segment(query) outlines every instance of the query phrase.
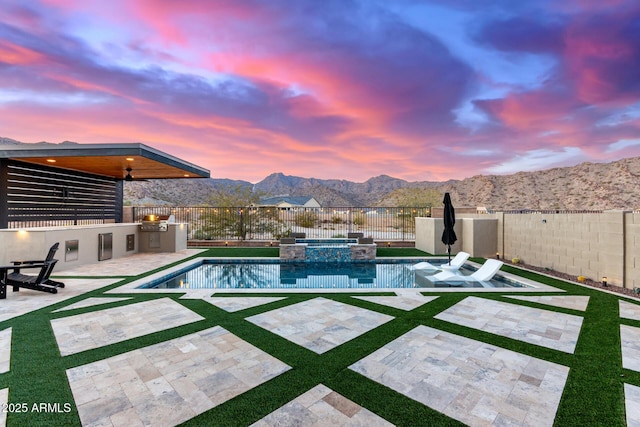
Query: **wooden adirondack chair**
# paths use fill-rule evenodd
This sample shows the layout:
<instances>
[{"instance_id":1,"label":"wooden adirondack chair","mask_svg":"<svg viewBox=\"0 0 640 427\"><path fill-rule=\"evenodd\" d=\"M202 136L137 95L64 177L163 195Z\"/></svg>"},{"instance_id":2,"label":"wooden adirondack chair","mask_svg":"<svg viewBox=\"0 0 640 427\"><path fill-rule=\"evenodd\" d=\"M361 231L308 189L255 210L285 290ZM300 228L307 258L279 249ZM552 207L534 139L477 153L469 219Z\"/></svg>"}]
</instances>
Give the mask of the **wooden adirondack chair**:
<instances>
[{"instance_id":1,"label":"wooden adirondack chair","mask_svg":"<svg viewBox=\"0 0 640 427\"><path fill-rule=\"evenodd\" d=\"M13 286L13 292L19 291L19 287L57 294L57 288L63 288L65 284L50 279L50 276L58 260L54 259L55 253L59 247L59 243L55 243L50 249L45 260L13 261L11 266L0 266L0 299L6 299L6 286ZM40 271L38 275L32 275L22 274L20 270L27 269L34 269L40 267Z\"/></svg>"}]
</instances>

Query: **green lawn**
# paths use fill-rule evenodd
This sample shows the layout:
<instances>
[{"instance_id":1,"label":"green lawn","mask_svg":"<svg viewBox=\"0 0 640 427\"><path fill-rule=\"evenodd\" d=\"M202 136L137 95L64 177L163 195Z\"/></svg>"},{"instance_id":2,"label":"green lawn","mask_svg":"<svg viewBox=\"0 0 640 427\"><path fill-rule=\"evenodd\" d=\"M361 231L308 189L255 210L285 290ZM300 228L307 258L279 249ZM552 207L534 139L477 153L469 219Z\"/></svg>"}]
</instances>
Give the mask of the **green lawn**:
<instances>
[{"instance_id":1,"label":"green lawn","mask_svg":"<svg viewBox=\"0 0 640 427\"><path fill-rule=\"evenodd\" d=\"M320 383L399 426L434 425L441 426L462 424L349 370L348 366L419 325L424 325L567 366L571 369L556 418L557 426L625 426L623 383L640 386L640 373L622 369L619 325L624 324L640 327L640 322L619 318L618 301L624 298L505 265L509 272L565 290L567 295L585 295L590 297L588 308L583 312L504 298L500 292L475 294L479 297L582 316L584 320L579 341L573 355L434 319L435 315L474 293L440 293L437 299L409 312L352 298L347 293L321 294L324 297L393 316L395 319L326 353L316 354L245 321L246 317L314 298L320 294L288 294L283 300L233 313L229 313L201 300L180 300L178 293L126 294L132 299L108 305L115 307L163 297L168 297L204 317L202 321L64 357L60 356L50 323L50 319L99 310L105 306L90 307L57 313L53 311L89 297L104 296L105 291L141 277L131 277L115 284L0 323L0 331L13 327L11 370L0 375L0 389L10 388L9 402L28 405L29 412L8 414L7 426L66 426L81 425L64 370L219 325L292 367L289 371L188 421L185 425L242 426L255 422ZM199 256L230 257L278 256L278 248L213 248ZM413 256L426 254L411 248L380 248L377 256ZM32 411L33 403L59 403L62 412L58 413ZM70 412L64 413L64 403L71 403ZM625 299L637 304L637 300Z\"/></svg>"}]
</instances>

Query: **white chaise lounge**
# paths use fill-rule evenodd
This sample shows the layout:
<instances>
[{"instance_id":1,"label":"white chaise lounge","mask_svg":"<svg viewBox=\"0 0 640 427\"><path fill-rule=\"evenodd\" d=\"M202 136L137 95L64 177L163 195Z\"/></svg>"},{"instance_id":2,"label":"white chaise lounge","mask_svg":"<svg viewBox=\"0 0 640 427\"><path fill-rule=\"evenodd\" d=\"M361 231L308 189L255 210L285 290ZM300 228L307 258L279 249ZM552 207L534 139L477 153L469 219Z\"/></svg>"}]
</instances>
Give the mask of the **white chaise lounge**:
<instances>
[{"instance_id":1,"label":"white chaise lounge","mask_svg":"<svg viewBox=\"0 0 640 427\"><path fill-rule=\"evenodd\" d=\"M447 262L448 270L453 271L457 270L463 266L470 256L470 254L465 252L460 251L451 261L449 267ZM440 266L435 266L430 263L426 261L421 262L411 266L410 269L415 270L441 270Z\"/></svg>"},{"instance_id":2,"label":"white chaise lounge","mask_svg":"<svg viewBox=\"0 0 640 427\"><path fill-rule=\"evenodd\" d=\"M504 263L496 259L487 259L483 265L476 271L469 275L456 274L455 272L445 271L426 277L430 282L487 282L491 280L500 269Z\"/></svg>"}]
</instances>

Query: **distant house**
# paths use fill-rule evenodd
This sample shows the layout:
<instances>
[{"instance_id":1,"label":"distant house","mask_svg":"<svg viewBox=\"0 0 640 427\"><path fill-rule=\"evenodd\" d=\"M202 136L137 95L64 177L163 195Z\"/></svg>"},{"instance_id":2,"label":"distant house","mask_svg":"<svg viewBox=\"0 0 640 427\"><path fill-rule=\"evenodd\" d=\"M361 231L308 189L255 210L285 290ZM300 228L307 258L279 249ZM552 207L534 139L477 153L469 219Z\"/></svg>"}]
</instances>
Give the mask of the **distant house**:
<instances>
[{"instance_id":1,"label":"distant house","mask_svg":"<svg viewBox=\"0 0 640 427\"><path fill-rule=\"evenodd\" d=\"M277 196L263 199L254 205L256 206L265 206L276 207L280 209L305 208L319 208L321 207L316 199L310 196Z\"/></svg>"}]
</instances>

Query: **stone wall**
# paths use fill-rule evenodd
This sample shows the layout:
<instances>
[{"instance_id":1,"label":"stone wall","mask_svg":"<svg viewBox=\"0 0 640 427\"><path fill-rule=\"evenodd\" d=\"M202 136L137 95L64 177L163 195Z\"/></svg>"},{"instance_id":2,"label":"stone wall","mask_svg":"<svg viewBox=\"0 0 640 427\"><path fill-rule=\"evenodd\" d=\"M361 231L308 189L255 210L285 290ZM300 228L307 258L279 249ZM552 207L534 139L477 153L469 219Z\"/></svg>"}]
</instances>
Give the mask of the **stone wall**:
<instances>
[{"instance_id":1,"label":"stone wall","mask_svg":"<svg viewBox=\"0 0 640 427\"><path fill-rule=\"evenodd\" d=\"M416 218L416 237L415 246L416 248L432 254L443 254L447 252L447 246L442 243L441 239L444 228L444 220L441 218ZM462 222L457 220L454 229L459 240L451 247L451 252L456 253L462 250Z\"/></svg>"},{"instance_id":2,"label":"stone wall","mask_svg":"<svg viewBox=\"0 0 640 427\"><path fill-rule=\"evenodd\" d=\"M351 253L351 260L358 261L363 261L368 260L366 261L375 260L376 256L377 245L373 244L358 244L354 245L350 245Z\"/></svg>"},{"instance_id":3,"label":"stone wall","mask_svg":"<svg viewBox=\"0 0 640 427\"><path fill-rule=\"evenodd\" d=\"M308 246L304 244L280 244L280 260L285 261L310 262L340 262L363 261L375 261L377 244L350 244L343 247L335 246L336 247L326 246Z\"/></svg>"},{"instance_id":4,"label":"stone wall","mask_svg":"<svg viewBox=\"0 0 640 427\"><path fill-rule=\"evenodd\" d=\"M617 211L609 211L602 213L544 213L462 215L456 222L456 233L459 239L453 252L461 250L480 257L494 257L497 252L500 257L507 259L519 258L522 262L539 267L545 267L575 276L583 276L599 282L605 276L609 284L629 288L640 288L640 213ZM444 246L439 242L443 226L441 219L427 218L416 218L416 248L435 254L444 254Z\"/></svg>"},{"instance_id":5,"label":"stone wall","mask_svg":"<svg viewBox=\"0 0 640 427\"><path fill-rule=\"evenodd\" d=\"M624 250L625 256L624 260L625 270L624 272L625 276L624 280L626 288L640 288L640 212L636 213L628 213L625 215L624 230Z\"/></svg>"},{"instance_id":6,"label":"stone wall","mask_svg":"<svg viewBox=\"0 0 640 427\"><path fill-rule=\"evenodd\" d=\"M462 234L457 236L461 239L462 251L466 252L475 257L491 258L496 256L497 251L498 233L498 220L494 218L485 217L479 218L462 218L456 222L462 222Z\"/></svg>"},{"instance_id":7,"label":"stone wall","mask_svg":"<svg viewBox=\"0 0 640 427\"><path fill-rule=\"evenodd\" d=\"M640 279L638 271L638 250L640 242L640 214L620 211L609 211L602 213L510 214L504 215L504 229L503 252L505 257L509 259L517 257L528 264L544 267L576 276L581 275L599 282L605 276L609 284L631 288L640 287Z\"/></svg>"},{"instance_id":8,"label":"stone wall","mask_svg":"<svg viewBox=\"0 0 640 427\"><path fill-rule=\"evenodd\" d=\"M286 261L297 261L304 262L306 258L306 246L293 244L281 244L279 248L279 255L281 260Z\"/></svg>"}]
</instances>

